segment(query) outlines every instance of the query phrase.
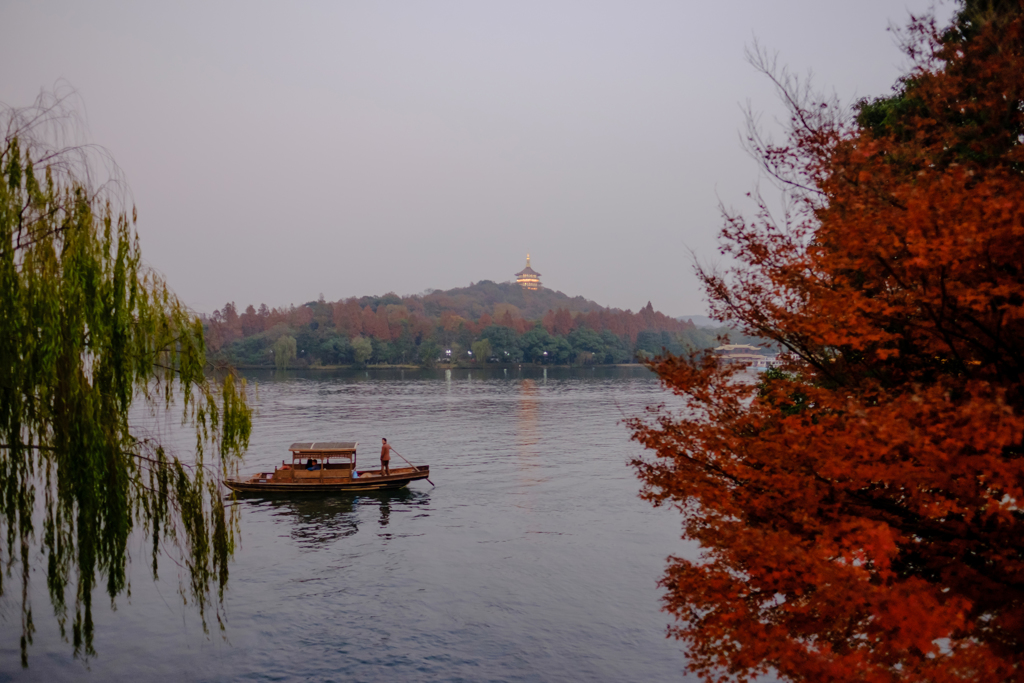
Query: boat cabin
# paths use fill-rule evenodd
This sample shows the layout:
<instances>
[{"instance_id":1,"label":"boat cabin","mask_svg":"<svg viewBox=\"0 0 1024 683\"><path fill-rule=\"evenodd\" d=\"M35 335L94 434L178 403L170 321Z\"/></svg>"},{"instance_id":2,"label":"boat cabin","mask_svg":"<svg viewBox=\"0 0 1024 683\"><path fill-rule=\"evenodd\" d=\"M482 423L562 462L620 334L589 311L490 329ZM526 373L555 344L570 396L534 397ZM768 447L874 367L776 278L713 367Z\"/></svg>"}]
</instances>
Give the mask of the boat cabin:
<instances>
[{"instance_id":1,"label":"boat cabin","mask_svg":"<svg viewBox=\"0 0 1024 683\"><path fill-rule=\"evenodd\" d=\"M273 476L273 481L303 481L314 483L319 481L343 479L351 480L356 469L358 442L302 442L292 444L289 448L291 455L291 463L282 460L282 466L276 469Z\"/></svg>"}]
</instances>

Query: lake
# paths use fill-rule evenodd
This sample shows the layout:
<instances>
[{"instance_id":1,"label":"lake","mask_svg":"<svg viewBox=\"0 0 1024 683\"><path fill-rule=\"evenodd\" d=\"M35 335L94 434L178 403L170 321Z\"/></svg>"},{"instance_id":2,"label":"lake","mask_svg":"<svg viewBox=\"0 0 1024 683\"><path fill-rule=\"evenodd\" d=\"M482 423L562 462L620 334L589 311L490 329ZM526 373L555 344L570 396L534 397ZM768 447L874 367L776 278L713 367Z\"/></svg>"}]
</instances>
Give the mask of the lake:
<instances>
[{"instance_id":1,"label":"lake","mask_svg":"<svg viewBox=\"0 0 1024 683\"><path fill-rule=\"evenodd\" d=\"M69 645L60 642L45 592L45 567L38 564L32 592L37 632L28 670L18 668L18 587L0 601L0 680L271 681L655 681L686 680L682 646L664 636L671 617L660 610L658 581L670 553L693 555L693 547L680 541L680 515L638 500L639 483L627 461L641 452L620 420L667 398L652 374L642 367L617 368L328 372L285 375L250 373L259 390L250 394L258 411L243 474L279 466L293 441L358 440L361 467L376 466L381 436L415 464L429 464L435 487L421 481L397 492L327 497L248 497L238 501L241 533L225 601L226 631L204 635L192 610L181 606L175 565L164 561L158 584L149 579L146 548L133 548L132 593L111 612L101 591L96 594L97 656L85 662L71 658ZM174 418L145 425L187 449Z\"/></svg>"}]
</instances>

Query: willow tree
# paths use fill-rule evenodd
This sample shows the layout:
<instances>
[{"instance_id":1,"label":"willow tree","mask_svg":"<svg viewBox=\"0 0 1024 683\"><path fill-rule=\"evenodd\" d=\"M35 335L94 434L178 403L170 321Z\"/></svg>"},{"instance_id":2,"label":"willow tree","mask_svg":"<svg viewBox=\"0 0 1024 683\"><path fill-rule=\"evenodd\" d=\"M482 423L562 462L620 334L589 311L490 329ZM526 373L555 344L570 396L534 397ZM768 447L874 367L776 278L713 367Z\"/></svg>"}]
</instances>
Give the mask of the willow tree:
<instances>
[{"instance_id":1,"label":"willow tree","mask_svg":"<svg viewBox=\"0 0 1024 683\"><path fill-rule=\"evenodd\" d=\"M63 637L71 638L75 654L93 654L92 596L99 581L112 601L127 589L128 537L143 533L152 547L152 572L155 580L162 547L183 567L179 590L197 606L205 630L210 607L221 625L223 595L237 523L225 506L220 480L235 469L250 439L251 417L243 385L229 373L210 380L200 322L142 262L135 229L136 216L110 157L98 148L73 144L80 128L68 97L45 93L29 108L0 110L3 138L0 150L0 488L0 524L7 543L0 544L0 593L7 594L20 574L23 666L34 630L29 584L33 566L44 565L49 596ZM152 411L180 410L182 421L195 430L195 452L178 456L155 439L139 437L128 416L145 407Z\"/></svg>"},{"instance_id":2,"label":"willow tree","mask_svg":"<svg viewBox=\"0 0 1024 683\"><path fill-rule=\"evenodd\" d=\"M288 335L284 335L277 340L273 347L274 357L276 368L283 371L287 369L289 362L295 359L297 350L296 340L292 337Z\"/></svg>"}]
</instances>

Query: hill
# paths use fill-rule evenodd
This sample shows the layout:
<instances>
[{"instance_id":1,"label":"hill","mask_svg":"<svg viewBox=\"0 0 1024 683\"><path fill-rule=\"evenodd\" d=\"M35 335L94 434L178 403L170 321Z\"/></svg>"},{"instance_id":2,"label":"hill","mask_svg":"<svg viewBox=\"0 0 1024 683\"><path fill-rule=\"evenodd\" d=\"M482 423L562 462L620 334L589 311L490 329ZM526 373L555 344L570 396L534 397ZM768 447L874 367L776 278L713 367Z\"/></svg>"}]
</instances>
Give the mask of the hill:
<instances>
[{"instance_id":1,"label":"hill","mask_svg":"<svg viewBox=\"0 0 1024 683\"><path fill-rule=\"evenodd\" d=\"M422 296L423 307L429 315L440 316L445 310L470 319L476 319L485 313L492 313L496 304L514 305L525 319L539 319L549 310L565 309L573 313L582 313L606 309L600 305L581 296L571 297L559 291L544 289L536 291L527 290L514 283L496 283L486 279L466 287L442 291L436 290Z\"/></svg>"},{"instance_id":2,"label":"hill","mask_svg":"<svg viewBox=\"0 0 1024 683\"><path fill-rule=\"evenodd\" d=\"M393 293L328 302L323 299L285 308L249 305L241 314L233 302L203 320L207 344L214 357L240 365L293 365L304 366L375 363L432 365L438 361L460 363L514 362L570 364L629 363L667 351L678 354L712 345L713 337L690 322L677 320L654 310L650 303L635 313L604 307L581 296L573 297L548 289L528 291L515 284L483 281L464 287L403 297Z\"/></svg>"}]
</instances>

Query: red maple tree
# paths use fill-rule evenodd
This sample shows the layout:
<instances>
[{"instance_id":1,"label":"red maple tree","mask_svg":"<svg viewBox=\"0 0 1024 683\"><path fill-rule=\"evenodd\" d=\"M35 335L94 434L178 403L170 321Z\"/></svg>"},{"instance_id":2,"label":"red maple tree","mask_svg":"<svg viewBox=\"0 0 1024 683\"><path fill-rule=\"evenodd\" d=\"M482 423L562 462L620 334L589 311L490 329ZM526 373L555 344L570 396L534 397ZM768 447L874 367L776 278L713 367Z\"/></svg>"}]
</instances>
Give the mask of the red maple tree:
<instances>
[{"instance_id":1,"label":"red maple tree","mask_svg":"<svg viewBox=\"0 0 1024 683\"><path fill-rule=\"evenodd\" d=\"M666 387L687 400L683 412L658 407L631 422L634 438L654 453L635 462L647 501L676 506L684 516L684 537L700 542L699 558L671 557L664 579L666 609L679 620L669 631L689 645L690 668L708 680L745 680L766 672L797 681L1024 681L1024 142L1024 26L1017 3L1005 3L1002 13L961 13L952 27L938 32L930 21L913 21L906 36L914 65L893 97L866 103L847 118L831 103L816 101L783 72L771 71L793 113L790 134L781 146L751 137L767 170L796 194L784 221L776 222L765 204L754 221L727 214L722 248L739 265L726 272L699 270L717 318L739 321L746 332L772 339L789 351L782 366L755 384L710 357L664 358L652 364Z\"/></svg>"}]
</instances>

